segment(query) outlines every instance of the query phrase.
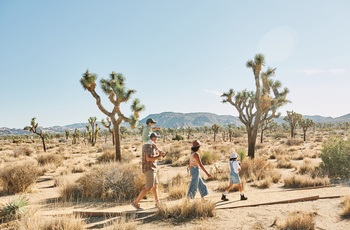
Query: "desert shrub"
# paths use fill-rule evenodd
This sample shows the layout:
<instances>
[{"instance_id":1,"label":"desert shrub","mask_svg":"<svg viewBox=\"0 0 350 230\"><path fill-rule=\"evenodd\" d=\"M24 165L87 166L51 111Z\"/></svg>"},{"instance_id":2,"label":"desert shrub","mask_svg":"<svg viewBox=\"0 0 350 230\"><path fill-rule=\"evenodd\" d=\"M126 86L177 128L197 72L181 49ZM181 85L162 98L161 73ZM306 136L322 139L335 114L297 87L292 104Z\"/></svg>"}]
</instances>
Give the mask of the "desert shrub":
<instances>
[{"instance_id":1,"label":"desert shrub","mask_svg":"<svg viewBox=\"0 0 350 230\"><path fill-rule=\"evenodd\" d=\"M329 178L322 178L318 177L312 178L311 176L307 175L292 175L294 176L290 176L284 179L284 187L289 188L301 188L306 187L323 186L331 184Z\"/></svg>"},{"instance_id":2,"label":"desert shrub","mask_svg":"<svg viewBox=\"0 0 350 230\"><path fill-rule=\"evenodd\" d=\"M291 146L295 145L299 145L303 143L303 140L299 139L288 139L285 143L286 145Z\"/></svg>"},{"instance_id":3,"label":"desert shrub","mask_svg":"<svg viewBox=\"0 0 350 230\"><path fill-rule=\"evenodd\" d=\"M261 180L257 181L256 180L253 184L253 186L254 186L261 189L265 189L270 187L272 183L272 179L271 177L267 177Z\"/></svg>"},{"instance_id":4,"label":"desert shrub","mask_svg":"<svg viewBox=\"0 0 350 230\"><path fill-rule=\"evenodd\" d=\"M282 157L278 157L277 160L277 168L284 168L288 169L292 168L296 168L296 165L291 162L289 157L283 156Z\"/></svg>"},{"instance_id":5,"label":"desert shrub","mask_svg":"<svg viewBox=\"0 0 350 230\"><path fill-rule=\"evenodd\" d=\"M8 194L14 194L24 192L28 190L35 182L39 176L41 172L38 166L36 161L26 159L28 160L16 162L16 164L10 163L6 164L5 166L0 168L0 180L2 183L4 192Z\"/></svg>"},{"instance_id":6,"label":"desert shrub","mask_svg":"<svg viewBox=\"0 0 350 230\"><path fill-rule=\"evenodd\" d=\"M116 157L115 151L114 151L110 149L106 150L104 150L102 154L97 157L97 161L100 163L104 163L113 162L115 161Z\"/></svg>"},{"instance_id":7,"label":"desert shrub","mask_svg":"<svg viewBox=\"0 0 350 230\"><path fill-rule=\"evenodd\" d=\"M240 171L241 178L245 178L249 183L249 181L262 180L271 176L275 177L277 177L272 180L274 181L278 181L281 176L270 162L267 161L263 158L258 158L250 159L248 158L241 163L241 173Z\"/></svg>"},{"instance_id":8,"label":"desert shrub","mask_svg":"<svg viewBox=\"0 0 350 230\"><path fill-rule=\"evenodd\" d=\"M348 196L344 196L342 199L341 206L342 204L342 209L341 214L340 212L341 217L346 218L350 218L350 195L346 195Z\"/></svg>"},{"instance_id":9,"label":"desert shrub","mask_svg":"<svg viewBox=\"0 0 350 230\"><path fill-rule=\"evenodd\" d=\"M17 196L7 203L3 205L0 205L0 223L1 223L17 219L22 218L20 217L24 214L29 202L28 203L28 198L25 196Z\"/></svg>"},{"instance_id":10,"label":"desert shrub","mask_svg":"<svg viewBox=\"0 0 350 230\"><path fill-rule=\"evenodd\" d=\"M168 195L169 199L179 199L185 197L187 193L189 181L189 179L185 178L186 177L182 174L178 173L175 177L172 178L168 184L169 186Z\"/></svg>"},{"instance_id":11,"label":"desert shrub","mask_svg":"<svg viewBox=\"0 0 350 230\"><path fill-rule=\"evenodd\" d=\"M119 201L124 201L129 200L136 197L138 193L142 188L143 184L141 181L140 176L144 176L140 173L140 169L135 165L124 165L120 163L113 162L107 164L99 165L89 171L84 173L82 177L78 179L75 186L71 187L83 199L97 199ZM71 194L70 192L66 191L67 194ZM65 197L68 199L70 197Z\"/></svg>"},{"instance_id":12,"label":"desert shrub","mask_svg":"<svg viewBox=\"0 0 350 230\"><path fill-rule=\"evenodd\" d=\"M229 180L229 166L227 165L223 166L214 164L212 167L210 167L209 171L212 177L211 177L206 180L210 180L227 181Z\"/></svg>"},{"instance_id":13,"label":"desert shrub","mask_svg":"<svg viewBox=\"0 0 350 230\"><path fill-rule=\"evenodd\" d=\"M331 138L323 144L321 152L321 156L322 162L320 166L324 171L330 178L341 179L346 179L350 178L350 139L346 140L339 138Z\"/></svg>"},{"instance_id":14,"label":"desert shrub","mask_svg":"<svg viewBox=\"0 0 350 230\"><path fill-rule=\"evenodd\" d=\"M51 153L43 153L39 155L38 154L37 160L40 165L52 164L59 165L63 162L63 157L60 155L55 154Z\"/></svg>"},{"instance_id":15,"label":"desert shrub","mask_svg":"<svg viewBox=\"0 0 350 230\"><path fill-rule=\"evenodd\" d=\"M288 136L288 135L282 132L274 132L271 136L275 139L281 139L289 137Z\"/></svg>"},{"instance_id":16,"label":"desert shrub","mask_svg":"<svg viewBox=\"0 0 350 230\"><path fill-rule=\"evenodd\" d=\"M299 166L298 173L302 175L308 174L310 175L314 175L315 173L315 166L312 165L310 160L304 160L302 164Z\"/></svg>"},{"instance_id":17,"label":"desert shrub","mask_svg":"<svg viewBox=\"0 0 350 230\"><path fill-rule=\"evenodd\" d=\"M157 215L160 218L166 219L173 218L176 220L180 221L198 218L203 218L214 217L216 212L215 205L216 204L210 201L204 202L199 201L201 200L194 200L190 202L190 201L185 200L182 202L171 205L171 204L162 203L158 208Z\"/></svg>"},{"instance_id":18,"label":"desert shrub","mask_svg":"<svg viewBox=\"0 0 350 230\"><path fill-rule=\"evenodd\" d=\"M179 134L175 134L177 135L173 138L171 139L174 140L178 140L176 141L184 140L183 136Z\"/></svg>"},{"instance_id":19,"label":"desert shrub","mask_svg":"<svg viewBox=\"0 0 350 230\"><path fill-rule=\"evenodd\" d=\"M283 230L314 230L315 228L315 224L314 217L313 213L306 213L298 212L294 212L290 214L289 214L287 218L282 224L278 225L278 229Z\"/></svg>"},{"instance_id":20,"label":"desert shrub","mask_svg":"<svg viewBox=\"0 0 350 230\"><path fill-rule=\"evenodd\" d=\"M201 160L203 165L209 165L215 163L219 158L218 154L215 152L204 151L201 155Z\"/></svg>"},{"instance_id":21,"label":"desert shrub","mask_svg":"<svg viewBox=\"0 0 350 230\"><path fill-rule=\"evenodd\" d=\"M215 190L216 191L220 192L224 192L228 187L229 186L229 182L228 180L225 184L225 182L221 182ZM238 186L238 184L234 184L232 189L228 192L234 192L239 191ZM245 183L243 180L241 184L242 186L243 191L244 189Z\"/></svg>"},{"instance_id":22,"label":"desert shrub","mask_svg":"<svg viewBox=\"0 0 350 230\"><path fill-rule=\"evenodd\" d=\"M39 229L44 230L82 230L86 229L86 222L81 218L77 217L73 215L57 216L49 216L43 215L38 212L36 212L28 214L28 218L23 218L19 221L16 223L17 227L16 229L37 230Z\"/></svg>"},{"instance_id":23,"label":"desert shrub","mask_svg":"<svg viewBox=\"0 0 350 230\"><path fill-rule=\"evenodd\" d=\"M32 149L28 147L16 147L15 149L14 147L13 154L14 152L14 157L16 158L23 155L28 156L29 156L33 153L33 149Z\"/></svg>"}]
</instances>

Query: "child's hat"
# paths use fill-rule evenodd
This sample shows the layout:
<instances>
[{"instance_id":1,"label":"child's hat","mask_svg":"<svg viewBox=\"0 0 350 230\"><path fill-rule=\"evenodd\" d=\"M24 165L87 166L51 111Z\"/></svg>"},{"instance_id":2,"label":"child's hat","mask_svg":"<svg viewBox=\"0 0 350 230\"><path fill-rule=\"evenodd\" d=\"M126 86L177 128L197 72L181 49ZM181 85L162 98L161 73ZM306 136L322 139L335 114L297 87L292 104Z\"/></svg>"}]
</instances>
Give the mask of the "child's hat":
<instances>
[{"instance_id":1,"label":"child's hat","mask_svg":"<svg viewBox=\"0 0 350 230\"><path fill-rule=\"evenodd\" d=\"M237 153L233 152L235 153L231 153L230 158L237 158L238 157Z\"/></svg>"}]
</instances>

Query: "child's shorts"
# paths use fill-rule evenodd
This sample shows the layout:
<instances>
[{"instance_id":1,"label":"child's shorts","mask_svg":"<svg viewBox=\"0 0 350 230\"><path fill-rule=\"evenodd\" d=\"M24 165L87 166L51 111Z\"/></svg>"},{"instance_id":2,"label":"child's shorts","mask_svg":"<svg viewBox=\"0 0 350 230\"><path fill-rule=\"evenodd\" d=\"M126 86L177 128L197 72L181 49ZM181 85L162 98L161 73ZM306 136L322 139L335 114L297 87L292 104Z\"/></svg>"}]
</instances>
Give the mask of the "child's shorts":
<instances>
[{"instance_id":1,"label":"child's shorts","mask_svg":"<svg viewBox=\"0 0 350 230\"><path fill-rule=\"evenodd\" d=\"M237 184L238 184L242 181L241 180L238 174L234 173L236 174L230 175L230 183Z\"/></svg>"}]
</instances>

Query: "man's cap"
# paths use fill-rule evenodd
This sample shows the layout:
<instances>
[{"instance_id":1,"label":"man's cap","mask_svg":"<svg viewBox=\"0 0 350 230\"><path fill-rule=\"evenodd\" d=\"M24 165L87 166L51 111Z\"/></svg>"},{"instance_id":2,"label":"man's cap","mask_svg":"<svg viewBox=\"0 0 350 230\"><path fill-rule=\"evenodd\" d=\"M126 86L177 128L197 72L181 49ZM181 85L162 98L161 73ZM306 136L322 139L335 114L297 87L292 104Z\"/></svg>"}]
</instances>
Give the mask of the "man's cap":
<instances>
[{"instance_id":1,"label":"man's cap","mask_svg":"<svg viewBox=\"0 0 350 230\"><path fill-rule=\"evenodd\" d=\"M231 153L230 158L230 159L233 158L234 158L234 159L238 157L238 154L234 152L235 153Z\"/></svg>"},{"instance_id":2,"label":"man's cap","mask_svg":"<svg viewBox=\"0 0 350 230\"><path fill-rule=\"evenodd\" d=\"M194 142L193 140L192 147L196 147L201 146L201 144L199 140L195 140Z\"/></svg>"},{"instance_id":3,"label":"man's cap","mask_svg":"<svg viewBox=\"0 0 350 230\"><path fill-rule=\"evenodd\" d=\"M151 118L150 118L146 120L146 124L152 123L156 123L156 121Z\"/></svg>"},{"instance_id":4,"label":"man's cap","mask_svg":"<svg viewBox=\"0 0 350 230\"><path fill-rule=\"evenodd\" d=\"M155 138L153 137L159 138L160 137L157 133L153 132L150 134L150 139Z\"/></svg>"}]
</instances>

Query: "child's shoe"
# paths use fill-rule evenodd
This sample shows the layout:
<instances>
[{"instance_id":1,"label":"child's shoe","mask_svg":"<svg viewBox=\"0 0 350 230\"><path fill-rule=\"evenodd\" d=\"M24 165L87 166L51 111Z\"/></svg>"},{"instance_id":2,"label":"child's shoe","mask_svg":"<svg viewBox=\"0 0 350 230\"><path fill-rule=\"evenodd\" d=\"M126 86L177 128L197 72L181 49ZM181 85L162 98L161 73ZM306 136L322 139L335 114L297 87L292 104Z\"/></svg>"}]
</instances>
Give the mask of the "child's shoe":
<instances>
[{"instance_id":1,"label":"child's shoe","mask_svg":"<svg viewBox=\"0 0 350 230\"><path fill-rule=\"evenodd\" d=\"M227 196L223 194L222 195L221 200L224 201L229 201L229 199L225 197Z\"/></svg>"},{"instance_id":2,"label":"child's shoe","mask_svg":"<svg viewBox=\"0 0 350 230\"><path fill-rule=\"evenodd\" d=\"M242 194L240 200L247 200L248 198L243 195L245 194Z\"/></svg>"}]
</instances>

